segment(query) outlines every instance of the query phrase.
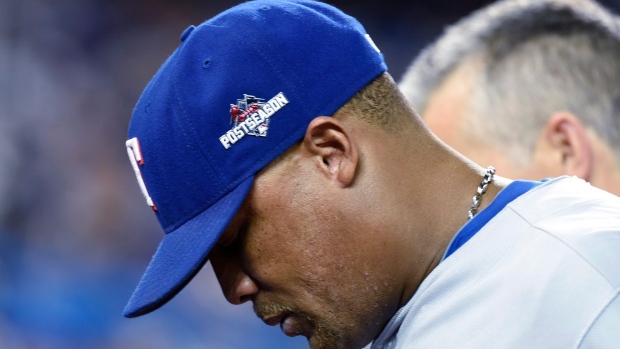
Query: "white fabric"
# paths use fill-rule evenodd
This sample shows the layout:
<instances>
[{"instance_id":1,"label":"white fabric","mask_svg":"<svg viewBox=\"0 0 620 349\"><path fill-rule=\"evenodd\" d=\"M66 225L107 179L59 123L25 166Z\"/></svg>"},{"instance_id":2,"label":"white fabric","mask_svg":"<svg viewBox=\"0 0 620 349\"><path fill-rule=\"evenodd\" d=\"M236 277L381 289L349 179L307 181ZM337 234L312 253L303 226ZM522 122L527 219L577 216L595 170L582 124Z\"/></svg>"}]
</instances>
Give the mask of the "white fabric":
<instances>
[{"instance_id":1,"label":"white fabric","mask_svg":"<svg viewBox=\"0 0 620 349\"><path fill-rule=\"evenodd\" d=\"M455 348L620 348L620 198L595 188L577 178L561 177L533 189L511 202L491 220L470 240L433 270L423 282L410 301L398 311L372 345L372 349Z\"/></svg>"}]
</instances>

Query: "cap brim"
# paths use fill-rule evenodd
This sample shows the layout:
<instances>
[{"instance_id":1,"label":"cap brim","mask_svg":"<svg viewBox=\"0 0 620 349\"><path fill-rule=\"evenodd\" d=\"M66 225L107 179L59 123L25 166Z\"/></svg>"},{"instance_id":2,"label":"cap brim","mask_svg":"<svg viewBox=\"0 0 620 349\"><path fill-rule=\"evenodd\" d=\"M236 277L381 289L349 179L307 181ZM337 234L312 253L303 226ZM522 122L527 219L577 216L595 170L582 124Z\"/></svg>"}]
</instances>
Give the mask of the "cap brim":
<instances>
[{"instance_id":1,"label":"cap brim","mask_svg":"<svg viewBox=\"0 0 620 349\"><path fill-rule=\"evenodd\" d=\"M164 237L138 285L131 297L124 311L124 316L131 318L146 314L162 306L177 294L197 273L206 262L210 250L217 241L230 222L245 199L253 184L254 176L250 176L224 197L207 209Z\"/></svg>"}]
</instances>

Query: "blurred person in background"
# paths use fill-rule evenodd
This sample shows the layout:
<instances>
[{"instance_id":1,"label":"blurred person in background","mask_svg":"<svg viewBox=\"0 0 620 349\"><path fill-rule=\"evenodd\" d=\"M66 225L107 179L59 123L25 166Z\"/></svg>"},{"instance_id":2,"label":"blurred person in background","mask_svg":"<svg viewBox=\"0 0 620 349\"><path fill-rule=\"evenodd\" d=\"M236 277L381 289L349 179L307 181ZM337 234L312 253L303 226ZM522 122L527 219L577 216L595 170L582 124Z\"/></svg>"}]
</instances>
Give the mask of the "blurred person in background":
<instances>
[{"instance_id":1,"label":"blurred person in background","mask_svg":"<svg viewBox=\"0 0 620 349\"><path fill-rule=\"evenodd\" d=\"M511 178L541 179L565 174L578 176L609 192L620 194L620 27L614 15L593 1L587 0L508 0L495 3L472 14L446 30L440 38L415 59L398 86L421 114L427 124L436 135L460 153L478 163L494 165L499 173Z\"/></svg>"}]
</instances>

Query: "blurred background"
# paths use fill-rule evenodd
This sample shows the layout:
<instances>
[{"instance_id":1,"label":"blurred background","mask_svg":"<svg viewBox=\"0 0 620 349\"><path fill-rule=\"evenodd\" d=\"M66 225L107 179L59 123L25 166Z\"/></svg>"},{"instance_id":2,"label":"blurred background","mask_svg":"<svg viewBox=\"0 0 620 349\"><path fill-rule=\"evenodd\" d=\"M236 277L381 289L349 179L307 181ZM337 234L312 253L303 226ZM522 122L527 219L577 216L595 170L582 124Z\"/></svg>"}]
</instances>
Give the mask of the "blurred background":
<instances>
[{"instance_id":1,"label":"blurred background","mask_svg":"<svg viewBox=\"0 0 620 349\"><path fill-rule=\"evenodd\" d=\"M124 142L133 106L152 75L179 43L179 36L189 24L198 24L239 1L139 0L0 0L0 348L20 349L25 348L307 348L306 339L285 337L277 327L267 327L253 313L250 305L232 306L225 301L209 264L176 298L154 313L132 320L122 318L122 310L163 235L151 210L145 204L128 160ZM398 80L413 57L449 24L491 1L487 0L349 1L327 1L360 20L384 54L391 73ZM607 0L601 2L618 14L620 0Z\"/></svg>"}]
</instances>

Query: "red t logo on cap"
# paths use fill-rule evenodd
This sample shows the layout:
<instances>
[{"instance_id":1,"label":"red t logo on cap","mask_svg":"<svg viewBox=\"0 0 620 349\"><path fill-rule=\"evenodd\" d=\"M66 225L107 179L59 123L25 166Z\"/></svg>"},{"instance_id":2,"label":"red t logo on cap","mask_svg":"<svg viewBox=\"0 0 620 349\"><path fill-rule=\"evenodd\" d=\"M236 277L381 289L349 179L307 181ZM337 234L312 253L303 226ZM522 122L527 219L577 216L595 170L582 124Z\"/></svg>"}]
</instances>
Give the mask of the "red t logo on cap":
<instances>
[{"instance_id":1,"label":"red t logo on cap","mask_svg":"<svg viewBox=\"0 0 620 349\"><path fill-rule=\"evenodd\" d=\"M153 208L154 211L157 211L157 207L149 195L141 173L139 165L144 165L144 162L140 148L139 140L135 137L126 141L126 145L128 154L142 193L145 198L148 205Z\"/></svg>"}]
</instances>

